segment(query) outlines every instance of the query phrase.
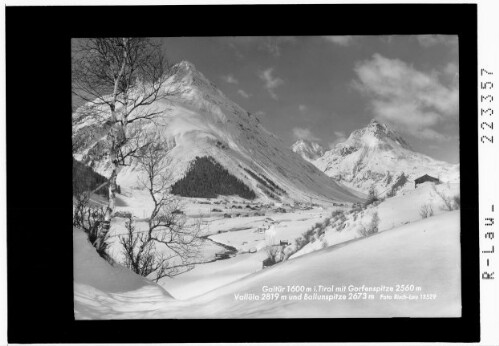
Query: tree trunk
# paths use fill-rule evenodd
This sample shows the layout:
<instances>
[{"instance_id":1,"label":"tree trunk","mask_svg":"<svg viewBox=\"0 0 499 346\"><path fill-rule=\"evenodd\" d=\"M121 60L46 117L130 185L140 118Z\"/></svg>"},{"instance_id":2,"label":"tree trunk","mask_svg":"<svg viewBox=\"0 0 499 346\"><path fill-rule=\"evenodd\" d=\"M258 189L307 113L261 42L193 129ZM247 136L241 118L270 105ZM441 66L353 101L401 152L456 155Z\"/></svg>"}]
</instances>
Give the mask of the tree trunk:
<instances>
[{"instance_id":1,"label":"tree trunk","mask_svg":"<svg viewBox=\"0 0 499 346\"><path fill-rule=\"evenodd\" d=\"M124 143L126 129L124 123L118 119L118 115L116 109L116 104L119 84L124 73L127 60L127 47L128 39L123 37L123 60L118 74L114 82L113 98L110 105L111 115L111 123L112 125L108 136L111 142L111 146L109 154L109 159L113 167L111 175L109 179L108 194L108 204L102 225L99 231L100 233L96 241L96 249L100 246L104 240L110 228L112 216L115 208L116 193L117 187L116 182L121 166L118 155L121 147Z\"/></svg>"}]
</instances>

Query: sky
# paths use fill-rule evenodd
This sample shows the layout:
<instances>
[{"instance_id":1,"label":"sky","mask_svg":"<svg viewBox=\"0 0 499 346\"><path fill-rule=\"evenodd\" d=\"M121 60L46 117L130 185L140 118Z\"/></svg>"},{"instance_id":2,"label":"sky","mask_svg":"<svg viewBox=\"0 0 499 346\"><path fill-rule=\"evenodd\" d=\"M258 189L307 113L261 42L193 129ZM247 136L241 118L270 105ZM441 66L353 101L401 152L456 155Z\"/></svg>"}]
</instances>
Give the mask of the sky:
<instances>
[{"instance_id":1,"label":"sky","mask_svg":"<svg viewBox=\"0 0 499 346\"><path fill-rule=\"evenodd\" d=\"M248 111L258 113L263 125L290 146L300 138L315 141L327 148L346 139L353 130L364 127L374 118L393 127L402 134L413 149L437 159L453 163L459 163L459 78L458 36L430 35L406 36L329 36L259 37L182 37L161 39L165 53L172 62L190 61L229 98Z\"/></svg>"}]
</instances>

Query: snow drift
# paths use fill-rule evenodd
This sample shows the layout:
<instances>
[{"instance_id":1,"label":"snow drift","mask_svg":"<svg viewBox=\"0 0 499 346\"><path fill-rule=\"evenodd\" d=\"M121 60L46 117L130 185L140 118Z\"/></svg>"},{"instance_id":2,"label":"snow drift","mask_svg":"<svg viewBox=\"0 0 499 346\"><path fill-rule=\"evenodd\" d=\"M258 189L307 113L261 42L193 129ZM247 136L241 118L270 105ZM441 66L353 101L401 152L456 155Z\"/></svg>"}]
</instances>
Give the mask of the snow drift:
<instances>
[{"instance_id":1,"label":"snow drift","mask_svg":"<svg viewBox=\"0 0 499 346\"><path fill-rule=\"evenodd\" d=\"M157 303L172 300L172 296L161 287L117 264L112 266L98 255L95 249L89 242L85 233L79 229L73 228L74 270L74 310L76 319L95 319L106 318L107 314L116 314L123 318L127 318L127 314L132 313L131 316L156 309Z\"/></svg>"}]
</instances>

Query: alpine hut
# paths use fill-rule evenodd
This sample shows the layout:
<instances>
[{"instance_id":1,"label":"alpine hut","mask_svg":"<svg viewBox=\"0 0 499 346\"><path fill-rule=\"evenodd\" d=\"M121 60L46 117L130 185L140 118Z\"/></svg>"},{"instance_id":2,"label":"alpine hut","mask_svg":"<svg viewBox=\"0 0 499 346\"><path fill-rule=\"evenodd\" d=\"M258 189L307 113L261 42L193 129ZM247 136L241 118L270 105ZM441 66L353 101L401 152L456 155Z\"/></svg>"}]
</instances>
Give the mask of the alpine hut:
<instances>
[{"instance_id":1,"label":"alpine hut","mask_svg":"<svg viewBox=\"0 0 499 346\"><path fill-rule=\"evenodd\" d=\"M431 182L438 183L440 182L439 179L428 175L429 174L426 174L416 179L415 180L415 188L417 188L417 185L426 182Z\"/></svg>"}]
</instances>

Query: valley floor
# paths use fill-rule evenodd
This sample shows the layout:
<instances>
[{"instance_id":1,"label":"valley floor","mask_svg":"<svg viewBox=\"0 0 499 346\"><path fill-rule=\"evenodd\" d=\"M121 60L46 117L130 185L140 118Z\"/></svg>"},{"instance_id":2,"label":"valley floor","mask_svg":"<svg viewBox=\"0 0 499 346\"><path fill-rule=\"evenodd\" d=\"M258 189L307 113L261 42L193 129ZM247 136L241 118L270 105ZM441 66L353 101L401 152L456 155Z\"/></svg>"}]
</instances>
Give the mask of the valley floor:
<instances>
[{"instance_id":1,"label":"valley floor","mask_svg":"<svg viewBox=\"0 0 499 346\"><path fill-rule=\"evenodd\" d=\"M240 207L240 203L230 203L224 207L217 205L192 204L186 208L194 213L190 219L201 217L203 230L205 234L202 249L200 262L207 262L196 265L194 269L185 273L172 278L163 278L157 283L178 300L192 298L261 270L263 260L267 257L266 246L269 241L269 229L272 230L272 242L277 243L283 241L291 243L305 231L317 223L322 221L331 214L331 210L326 210L322 207L318 207L308 210L290 210L286 213L272 212L270 208L259 207L257 211L242 211L232 206ZM111 231L111 253L114 258L120 258L119 236L125 234L124 219L119 219L114 222ZM224 259L217 259L216 254L229 252L231 257ZM223 210L223 212L209 213L211 209ZM224 217L223 213L233 216L232 218ZM246 217L234 216L245 213Z\"/></svg>"}]
</instances>

